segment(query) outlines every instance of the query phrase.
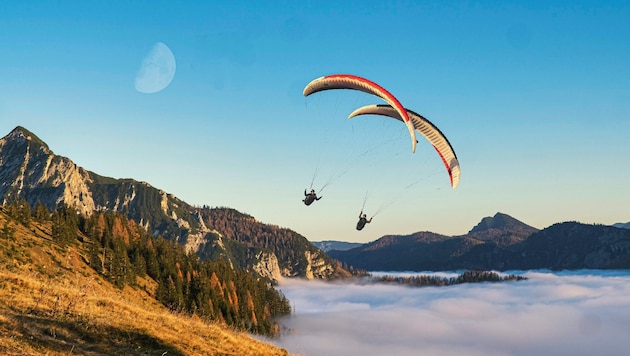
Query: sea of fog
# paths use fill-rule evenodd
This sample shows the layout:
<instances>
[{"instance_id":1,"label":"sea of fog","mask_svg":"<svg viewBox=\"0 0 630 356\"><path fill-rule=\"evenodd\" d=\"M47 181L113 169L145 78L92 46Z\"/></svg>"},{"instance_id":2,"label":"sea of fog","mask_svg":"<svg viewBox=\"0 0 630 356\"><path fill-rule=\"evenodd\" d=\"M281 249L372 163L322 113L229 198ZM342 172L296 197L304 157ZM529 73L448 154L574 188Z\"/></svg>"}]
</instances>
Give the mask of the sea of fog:
<instances>
[{"instance_id":1,"label":"sea of fog","mask_svg":"<svg viewBox=\"0 0 630 356\"><path fill-rule=\"evenodd\" d=\"M278 287L292 303L293 315L282 318L280 322L284 329L281 337L273 342L293 354L304 355L582 355L620 355L630 353L630 271L608 271L581 270L561 272L541 271L513 271L505 274L518 274L529 278L524 281L466 284L444 287L411 287L394 285L327 282L285 279ZM375 274L404 275L429 274L444 277L457 276L457 272L397 273L372 273Z\"/></svg>"}]
</instances>

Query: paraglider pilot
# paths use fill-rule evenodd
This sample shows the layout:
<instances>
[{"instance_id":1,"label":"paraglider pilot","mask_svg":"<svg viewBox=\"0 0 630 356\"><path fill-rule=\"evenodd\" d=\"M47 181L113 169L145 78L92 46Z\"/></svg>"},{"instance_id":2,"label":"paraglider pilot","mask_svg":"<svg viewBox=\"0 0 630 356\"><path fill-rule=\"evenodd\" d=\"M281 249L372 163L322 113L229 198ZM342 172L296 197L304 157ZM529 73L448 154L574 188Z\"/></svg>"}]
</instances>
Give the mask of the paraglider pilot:
<instances>
[{"instance_id":1,"label":"paraglider pilot","mask_svg":"<svg viewBox=\"0 0 630 356\"><path fill-rule=\"evenodd\" d=\"M357 222L356 229L358 230L362 230L365 226L366 223L370 223L372 220L372 218L371 217L368 221L367 216L366 214L365 214L361 211L359 215L359 221Z\"/></svg>"},{"instance_id":2,"label":"paraglider pilot","mask_svg":"<svg viewBox=\"0 0 630 356\"><path fill-rule=\"evenodd\" d=\"M304 204L308 206L309 205L313 203L314 201L319 200L323 197L319 196L318 198L314 190L315 189L311 189L310 193L306 193L306 188L304 192L305 197L303 200Z\"/></svg>"}]
</instances>

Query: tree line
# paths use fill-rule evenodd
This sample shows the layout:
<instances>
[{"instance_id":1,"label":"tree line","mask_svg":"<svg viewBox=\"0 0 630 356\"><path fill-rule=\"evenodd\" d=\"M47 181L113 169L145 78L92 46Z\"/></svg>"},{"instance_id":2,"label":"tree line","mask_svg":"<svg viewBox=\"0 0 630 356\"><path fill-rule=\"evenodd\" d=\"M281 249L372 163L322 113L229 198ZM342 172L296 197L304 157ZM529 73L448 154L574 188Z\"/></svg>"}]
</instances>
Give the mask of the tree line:
<instances>
[{"instance_id":1,"label":"tree line","mask_svg":"<svg viewBox=\"0 0 630 356\"><path fill-rule=\"evenodd\" d=\"M472 270L470 271L466 271L456 277L442 277L431 275L405 276L407 277L387 275L372 278L371 281L377 283L394 283L419 287L422 286L448 286L457 284L468 283L493 282L514 281L527 280L527 278L523 276L513 275L502 276L495 272L489 271L482 271Z\"/></svg>"}]
</instances>

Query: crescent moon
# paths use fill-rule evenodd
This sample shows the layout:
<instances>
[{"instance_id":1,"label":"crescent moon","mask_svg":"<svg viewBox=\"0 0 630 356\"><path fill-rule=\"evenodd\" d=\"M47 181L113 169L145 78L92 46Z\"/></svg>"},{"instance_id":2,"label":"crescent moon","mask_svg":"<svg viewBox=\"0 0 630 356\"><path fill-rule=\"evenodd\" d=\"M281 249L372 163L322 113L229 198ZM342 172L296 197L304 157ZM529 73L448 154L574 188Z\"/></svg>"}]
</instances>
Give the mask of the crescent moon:
<instances>
[{"instance_id":1,"label":"crescent moon","mask_svg":"<svg viewBox=\"0 0 630 356\"><path fill-rule=\"evenodd\" d=\"M157 42L147 54L142 61L141 65L136 75L135 82L135 88L138 92L145 93L155 93L164 89L170 84L174 77L176 70L176 60L171 50L163 42Z\"/></svg>"}]
</instances>

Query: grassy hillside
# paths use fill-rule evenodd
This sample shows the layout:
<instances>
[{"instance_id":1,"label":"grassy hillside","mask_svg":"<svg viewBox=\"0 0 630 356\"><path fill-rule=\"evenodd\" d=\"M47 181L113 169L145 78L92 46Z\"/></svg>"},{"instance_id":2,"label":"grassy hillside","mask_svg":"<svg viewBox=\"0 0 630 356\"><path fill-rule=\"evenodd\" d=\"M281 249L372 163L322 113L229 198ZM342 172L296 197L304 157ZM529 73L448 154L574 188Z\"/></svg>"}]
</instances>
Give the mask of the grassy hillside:
<instances>
[{"instance_id":1,"label":"grassy hillside","mask_svg":"<svg viewBox=\"0 0 630 356\"><path fill-rule=\"evenodd\" d=\"M138 279L136 288L126 286L122 289L116 287L93 270L88 264L89 248L82 243L61 246L52 240L52 224L32 222L28 228L7 216L3 210L0 214L0 355L76 354L91 355L164 355L287 355L286 351L253 339L246 334L235 331L220 323L214 323L192 316L171 313L154 298L156 283L148 277Z\"/></svg>"}]
</instances>

